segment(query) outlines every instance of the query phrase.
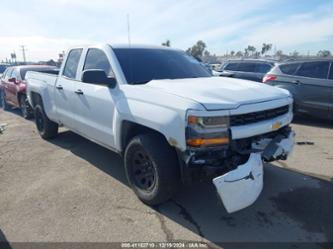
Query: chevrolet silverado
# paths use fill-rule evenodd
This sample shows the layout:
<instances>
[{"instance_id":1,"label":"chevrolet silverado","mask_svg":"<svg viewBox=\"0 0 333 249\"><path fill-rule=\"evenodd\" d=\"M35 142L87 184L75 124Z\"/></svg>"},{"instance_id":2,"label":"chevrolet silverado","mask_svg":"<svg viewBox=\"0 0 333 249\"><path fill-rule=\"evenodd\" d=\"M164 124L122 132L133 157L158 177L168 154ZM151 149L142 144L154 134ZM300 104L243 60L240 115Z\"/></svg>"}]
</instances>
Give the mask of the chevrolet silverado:
<instances>
[{"instance_id":1,"label":"chevrolet silverado","mask_svg":"<svg viewBox=\"0 0 333 249\"><path fill-rule=\"evenodd\" d=\"M188 184L194 181L211 179L227 211L234 212L250 205L256 200L263 188L263 163L278 160L285 160L293 148L294 134L289 125L292 120L292 98L288 91L258 83L230 78L213 77L197 60L183 51L171 48L133 45L97 45L71 48L66 55L58 76L45 73L27 72L28 92L28 99L34 111L38 131L43 139L53 139L58 133L58 128L61 124L74 132L123 156L125 170L129 184L140 199L150 205L156 205L170 199L182 183Z\"/></svg>"}]
</instances>

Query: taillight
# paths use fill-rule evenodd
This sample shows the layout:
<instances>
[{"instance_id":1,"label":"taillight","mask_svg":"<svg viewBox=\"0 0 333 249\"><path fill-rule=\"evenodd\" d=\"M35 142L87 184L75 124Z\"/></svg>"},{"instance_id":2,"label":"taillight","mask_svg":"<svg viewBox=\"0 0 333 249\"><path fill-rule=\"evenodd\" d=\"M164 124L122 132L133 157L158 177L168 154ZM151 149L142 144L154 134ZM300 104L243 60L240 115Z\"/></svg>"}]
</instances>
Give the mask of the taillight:
<instances>
[{"instance_id":1,"label":"taillight","mask_svg":"<svg viewBox=\"0 0 333 249\"><path fill-rule=\"evenodd\" d=\"M267 81L273 81L277 79L278 78L274 75L267 74L269 75L265 75L262 81L262 83L267 83Z\"/></svg>"}]
</instances>

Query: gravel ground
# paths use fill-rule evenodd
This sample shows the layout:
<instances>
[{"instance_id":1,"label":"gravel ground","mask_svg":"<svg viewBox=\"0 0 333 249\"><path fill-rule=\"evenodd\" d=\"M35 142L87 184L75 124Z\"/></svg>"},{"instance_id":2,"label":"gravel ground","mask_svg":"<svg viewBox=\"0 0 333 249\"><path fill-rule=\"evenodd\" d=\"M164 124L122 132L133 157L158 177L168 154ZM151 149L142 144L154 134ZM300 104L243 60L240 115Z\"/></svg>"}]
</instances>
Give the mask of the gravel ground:
<instances>
[{"instance_id":1,"label":"gravel ground","mask_svg":"<svg viewBox=\"0 0 333 249\"><path fill-rule=\"evenodd\" d=\"M153 209L140 202L128 186L126 181L121 157L63 128L59 137L51 141L42 140L37 133L33 122L22 119L16 111L5 112L0 109L0 124L6 124L0 136L0 239L12 242L90 242L153 241L207 241L211 246L218 245L229 249L229 242L287 242L291 243L306 242L333 242L333 124L329 122L299 119L292 125L297 134L294 153L288 160L266 165L264 189L260 197L252 206L233 214L228 214L219 200L211 183L202 183L180 189L174 199Z\"/></svg>"}]
</instances>

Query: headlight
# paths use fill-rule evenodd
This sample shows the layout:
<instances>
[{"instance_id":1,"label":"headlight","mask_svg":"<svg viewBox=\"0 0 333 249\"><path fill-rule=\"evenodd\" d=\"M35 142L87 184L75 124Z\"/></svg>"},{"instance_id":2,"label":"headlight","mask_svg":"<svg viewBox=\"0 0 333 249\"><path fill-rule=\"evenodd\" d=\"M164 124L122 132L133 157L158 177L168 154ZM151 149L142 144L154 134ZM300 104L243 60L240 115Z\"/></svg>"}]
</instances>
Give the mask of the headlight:
<instances>
[{"instance_id":1,"label":"headlight","mask_svg":"<svg viewBox=\"0 0 333 249\"><path fill-rule=\"evenodd\" d=\"M203 117L193 116L188 116L187 122L188 124L186 130L186 142L188 146L195 147L216 146L229 144L229 117L227 116Z\"/></svg>"}]
</instances>

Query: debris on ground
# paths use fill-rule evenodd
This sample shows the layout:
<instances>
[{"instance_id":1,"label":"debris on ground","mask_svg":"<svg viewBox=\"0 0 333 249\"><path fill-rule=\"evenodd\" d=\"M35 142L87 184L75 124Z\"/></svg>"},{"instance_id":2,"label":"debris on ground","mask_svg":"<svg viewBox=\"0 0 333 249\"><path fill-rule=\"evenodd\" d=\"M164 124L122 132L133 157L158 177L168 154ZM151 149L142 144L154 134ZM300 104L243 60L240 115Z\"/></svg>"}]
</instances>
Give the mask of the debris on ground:
<instances>
[{"instance_id":1,"label":"debris on ground","mask_svg":"<svg viewBox=\"0 0 333 249\"><path fill-rule=\"evenodd\" d=\"M3 134L4 130L5 131L7 124L0 124L0 134Z\"/></svg>"},{"instance_id":2,"label":"debris on ground","mask_svg":"<svg viewBox=\"0 0 333 249\"><path fill-rule=\"evenodd\" d=\"M297 145L314 145L314 142L307 141L304 141L300 142L296 142Z\"/></svg>"}]
</instances>

